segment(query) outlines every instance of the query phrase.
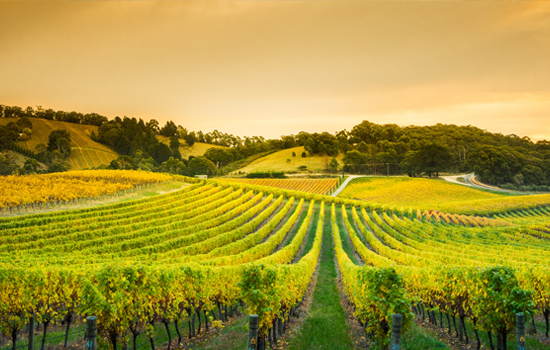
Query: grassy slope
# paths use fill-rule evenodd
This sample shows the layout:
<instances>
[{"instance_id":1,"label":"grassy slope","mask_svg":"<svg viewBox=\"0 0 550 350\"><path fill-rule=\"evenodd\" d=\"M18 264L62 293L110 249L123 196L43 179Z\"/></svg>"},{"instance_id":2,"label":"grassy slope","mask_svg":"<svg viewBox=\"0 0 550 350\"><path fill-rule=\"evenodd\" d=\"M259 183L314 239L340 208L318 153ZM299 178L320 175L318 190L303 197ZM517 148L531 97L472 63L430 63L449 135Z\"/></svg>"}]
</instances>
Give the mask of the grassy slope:
<instances>
[{"instance_id":1,"label":"grassy slope","mask_svg":"<svg viewBox=\"0 0 550 350\"><path fill-rule=\"evenodd\" d=\"M215 145L205 143L197 142L192 146L188 146L184 140L179 139L180 145L179 149L181 154L184 159L186 159L190 156L201 156L205 153L208 148L224 148L226 147ZM170 143L170 138L162 135L157 135L157 139L164 144L169 145Z\"/></svg>"},{"instance_id":2,"label":"grassy slope","mask_svg":"<svg viewBox=\"0 0 550 350\"><path fill-rule=\"evenodd\" d=\"M332 157L326 156L308 156L304 158L301 157L302 152L304 152L304 147L300 146L276 152L256 160L239 170L247 173L259 171L274 171L299 172L298 167L303 165L307 166L307 170L316 172L325 170ZM343 156L343 155L336 156L336 158L341 165ZM296 152L296 157L292 157L292 152ZM287 159L291 159L289 163L287 163Z\"/></svg>"},{"instance_id":3,"label":"grassy slope","mask_svg":"<svg viewBox=\"0 0 550 350\"><path fill-rule=\"evenodd\" d=\"M34 150L34 147L40 143L43 143L47 145L49 135L53 130L60 129L68 130L71 134L71 146L76 147L83 147L103 150L109 152L113 152L109 148L90 139L91 131L97 132L97 126L83 125L37 118L29 118L33 125L31 139L22 143L19 143L29 149ZM0 118L0 124L4 125L12 121L14 122L18 120L18 118Z\"/></svg>"},{"instance_id":4,"label":"grassy slope","mask_svg":"<svg viewBox=\"0 0 550 350\"><path fill-rule=\"evenodd\" d=\"M550 194L524 196L508 193L499 193L486 190L481 190L447 182L437 179L424 179L404 177L368 177L355 179L340 193L339 197L363 200L375 203L386 204L390 206L407 207L456 213L480 215L509 210L527 208L536 205L546 205L550 203Z\"/></svg>"},{"instance_id":5,"label":"grassy slope","mask_svg":"<svg viewBox=\"0 0 550 350\"><path fill-rule=\"evenodd\" d=\"M376 203L424 209L451 210L469 210L473 203L481 203L477 206L481 208L483 203L515 201L518 197L471 188L435 179L424 179L404 177L368 177L353 180L339 196L345 198L358 199Z\"/></svg>"},{"instance_id":6,"label":"grassy slope","mask_svg":"<svg viewBox=\"0 0 550 350\"><path fill-rule=\"evenodd\" d=\"M108 147L92 140L90 137L92 131L97 132L97 126L83 125L37 118L29 118L33 125L31 139L27 141L18 143L21 145L33 151L38 144L43 143L47 145L49 134L54 130L59 129L68 130L71 135L71 154L68 161L74 171L98 166L103 164L107 165L119 155L108 148ZM5 125L11 121L15 122L18 118L0 118L0 124Z\"/></svg>"}]
</instances>

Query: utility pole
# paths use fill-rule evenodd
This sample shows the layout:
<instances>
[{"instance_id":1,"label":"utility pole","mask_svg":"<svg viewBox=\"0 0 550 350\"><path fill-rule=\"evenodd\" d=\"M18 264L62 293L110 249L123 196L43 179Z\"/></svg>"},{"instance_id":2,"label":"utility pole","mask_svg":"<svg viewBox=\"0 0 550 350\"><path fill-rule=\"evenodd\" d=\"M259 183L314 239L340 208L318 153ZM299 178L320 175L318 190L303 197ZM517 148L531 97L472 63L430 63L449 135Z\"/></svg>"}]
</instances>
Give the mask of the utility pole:
<instances>
[{"instance_id":1,"label":"utility pole","mask_svg":"<svg viewBox=\"0 0 550 350\"><path fill-rule=\"evenodd\" d=\"M387 175L389 178L389 163L386 163L387 167Z\"/></svg>"}]
</instances>

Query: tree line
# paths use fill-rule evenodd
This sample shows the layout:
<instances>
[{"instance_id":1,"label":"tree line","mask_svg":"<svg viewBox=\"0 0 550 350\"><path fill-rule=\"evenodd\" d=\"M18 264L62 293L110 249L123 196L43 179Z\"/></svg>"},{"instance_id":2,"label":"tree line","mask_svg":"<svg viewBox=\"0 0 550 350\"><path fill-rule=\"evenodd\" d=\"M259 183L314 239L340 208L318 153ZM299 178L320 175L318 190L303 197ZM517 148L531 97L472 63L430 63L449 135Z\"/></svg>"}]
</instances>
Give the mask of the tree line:
<instances>
[{"instance_id":1,"label":"tree line","mask_svg":"<svg viewBox=\"0 0 550 350\"><path fill-rule=\"evenodd\" d=\"M411 176L437 176L442 172L474 172L486 183L513 189L536 190L550 190L550 142L545 140L534 142L527 137L489 132L476 127L439 124L428 126L401 126L394 124L380 124L364 121L347 131L313 133L301 132L296 135L284 135L277 139L266 139L260 136L240 137L215 130L211 132L192 131L169 120L162 127L156 119L147 120L126 117L110 119L95 113L86 114L31 107L24 108L0 105L0 115L4 117L18 117L17 128L0 128L0 148L6 148L5 143L15 142L23 131L22 125L29 116L98 126L98 133L92 133L92 139L109 147L122 156L111 164L112 168L132 167L150 170L167 170L192 176L202 172L209 175L215 174L228 165L250 157L299 146L304 146L306 152L301 156L324 156L333 158L326 171L343 171L352 173L390 175L407 174ZM183 160L179 150L180 144L192 146L196 141L224 147L210 147L203 156L191 163L194 157ZM334 158L344 154L342 168ZM168 144L159 141L157 134L168 138Z\"/></svg>"}]
</instances>

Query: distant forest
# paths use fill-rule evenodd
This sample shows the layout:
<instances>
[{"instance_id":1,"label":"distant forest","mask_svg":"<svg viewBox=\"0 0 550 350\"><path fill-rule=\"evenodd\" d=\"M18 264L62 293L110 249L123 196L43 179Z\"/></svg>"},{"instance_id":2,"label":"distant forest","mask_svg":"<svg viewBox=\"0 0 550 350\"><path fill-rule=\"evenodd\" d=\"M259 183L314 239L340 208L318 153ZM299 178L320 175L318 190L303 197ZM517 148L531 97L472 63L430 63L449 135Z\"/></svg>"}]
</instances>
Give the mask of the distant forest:
<instances>
[{"instance_id":1,"label":"distant forest","mask_svg":"<svg viewBox=\"0 0 550 350\"><path fill-rule=\"evenodd\" d=\"M96 113L85 114L74 112L56 111L49 109L0 105L0 117L25 119L30 117L98 126L98 132L91 135L94 140L111 148L122 156L111 163L110 168L140 168L153 171L161 171L191 175L199 173L215 174L218 169L251 156L304 145L307 154L301 156L322 155L332 157L343 154L343 165L333 161L327 171L385 175L406 174L410 176L437 176L442 172L475 172L483 182L511 189L536 190L550 190L550 142L545 140L534 142L527 137L520 137L514 134L506 135L488 132L473 126L461 126L440 124L429 126L399 126L395 124L380 125L365 120L348 131L313 133L301 132L296 135L286 135L278 139L266 139L260 136L242 138L215 130L211 132L191 131L171 121L162 126L154 119L147 121L127 117L110 119ZM20 122L0 127L0 148L13 148L13 144L18 141L28 123ZM208 149L204 157L191 157L183 160L178 149L183 140L188 146L198 142L227 147ZM169 146L159 141L155 135L161 135L170 138Z\"/></svg>"}]
</instances>

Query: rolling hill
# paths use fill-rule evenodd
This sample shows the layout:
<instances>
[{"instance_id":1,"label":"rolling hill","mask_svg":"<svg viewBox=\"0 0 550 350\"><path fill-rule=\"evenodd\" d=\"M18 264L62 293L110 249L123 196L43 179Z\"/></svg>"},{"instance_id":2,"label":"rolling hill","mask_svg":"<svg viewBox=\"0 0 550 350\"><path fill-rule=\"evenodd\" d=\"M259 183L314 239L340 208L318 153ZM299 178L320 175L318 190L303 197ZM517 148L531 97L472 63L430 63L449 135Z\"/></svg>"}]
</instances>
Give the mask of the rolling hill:
<instances>
[{"instance_id":1,"label":"rolling hill","mask_svg":"<svg viewBox=\"0 0 550 350\"><path fill-rule=\"evenodd\" d=\"M207 149L214 147L215 148L226 148L221 146L204 143L200 142L196 142L191 146L187 145L184 140L180 139L180 145L179 149L183 159L187 159L190 156L195 156L195 157L204 155ZM169 145L170 143L170 138L162 135L157 135L157 139L164 144Z\"/></svg>"},{"instance_id":2,"label":"rolling hill","mask_svg":"<svg viewBox=\"0 0 550 350\"><path fill-rule=\"evenodd\" d=\"M490 191L468 187L435 179L428 179L404 177L363 177L352 180L338 196L342 198L360 200L372 203L384 204L390 207L410 207L416 209L441 211L472 215L489 215L490 213L509 210L514 208L523 209L535 205L544 205L550 198L550 194L532 195L523 195Z\"/></svg>"},{"instance_id":3,"label":"rolling hill","mask_svg":"<svg viewBox=\"0 0 550 350\"><path fill-rule=\"evenodd\" d=\"M238 170L247 173L262 171L273 171L296 172L301 172L298 167L303 166L307 167L306 171L319 172L327 169L332 157L326 156L313 156L301 157L301 155L305 150L303 146L278 151L258 159ZM341 166L343 155L335 157ZM293 151L296 155L294 158L292 154Z\"/></svg>"},{"instance_id":4,"label":"rolling hill","mask_svg":"<svg viewBox=\"0 0 550 350\"><path fill-rule=\"evenodd\" d=\"M87 125L83 125L65 122L55 121L37 118L29 118L33 125L31 139L17 144L34 151L36 146L41 143L47 144L49 135L54 130L59 129L68 130L71 135L71 154L68 159L68 162L71 166L73 170L81 170L108 164L119 156L106 146L96 142L90 138L92 131L97 131L97 126ZM11 122L17 121L17 118L0 118L0 125L5 125Z\"/></svg>"}]
</instances>

